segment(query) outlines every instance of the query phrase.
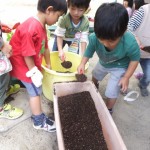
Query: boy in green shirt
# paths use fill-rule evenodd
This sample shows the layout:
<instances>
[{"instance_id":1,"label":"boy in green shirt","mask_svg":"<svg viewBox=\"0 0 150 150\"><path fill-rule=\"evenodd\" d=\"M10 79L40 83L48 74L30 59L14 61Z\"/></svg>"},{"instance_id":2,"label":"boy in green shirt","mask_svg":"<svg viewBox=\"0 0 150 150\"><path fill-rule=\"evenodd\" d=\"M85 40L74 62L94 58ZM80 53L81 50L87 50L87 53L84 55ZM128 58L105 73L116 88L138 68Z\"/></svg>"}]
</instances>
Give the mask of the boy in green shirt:
<instances>
[{"instance_id":1,"label":"boy in green shirt","mask_svg":"<svg viewBox=\"0 0 150 150\"><path fill-rule=\"evenodd\" d=\"M89 6L90 0L69 0L67 1L68 5L69 13L68 13L62 17L61 18L58 23L58 25L55 31L55 35L56 35L53 47L53 51L59 51L59 56L62 61L66 60L65 59L65 54L63 50L63 47L66 45L64 44L68 44L70 47L69 51L72 52L79 54L79 43L81 43L81 54L83 54L86 48L88 40L89 26L89 22L87 17L83 15Z\"/></svg>"},{"instance_id":2,"label":"boy in green shirt","mask_svg":"<svg viewBox=\"0 0 150 150\"><path fill-rule=\"evenodd\" d=\"M95 85L98 87L98 81L101 81L107 74L111 74L106 88L105 94L107 98L106 105L110 112L112 112L112 109L119 95L120 89L124 92L127 90L130 78L134 72L139 62L140 56L140 50L135 38L130 32L126 32L128 21L128 14L125 8L121 4L117 3L105 3L100 6L97 11L95 17L94 29L95 33L92 34L89 38L89 44L86 50L82 59L81 63L78 68L78 73L84 73L85 63L93 56L94 52L96 52L99 58L99 61L94 69L92 73L92 79Z\"/></svg>"}]
</instances>

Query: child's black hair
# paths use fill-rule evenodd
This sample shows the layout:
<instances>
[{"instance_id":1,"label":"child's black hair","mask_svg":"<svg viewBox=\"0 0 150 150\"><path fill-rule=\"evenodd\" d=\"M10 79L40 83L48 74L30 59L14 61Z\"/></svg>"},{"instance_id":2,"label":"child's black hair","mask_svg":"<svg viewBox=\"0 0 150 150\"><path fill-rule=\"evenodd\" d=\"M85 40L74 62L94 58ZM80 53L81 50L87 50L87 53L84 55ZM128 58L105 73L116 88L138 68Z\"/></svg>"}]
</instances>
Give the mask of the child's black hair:
<instances>
[{"instance_id":1,"label":"child's black hair","mask_svg":"<svg viewBox=\"0 0 150 150\"><path fill-rule=\"evenodd\" d=\"M68 7L71 6L75 6L79 8L83 8L87 9L89 6L90 0L67 0L68 6Z\"/></svg>"},{"instance_id":2,"label":"child's black hair","mask_svg":"<svg viewBox=\"0 0 150 150\"><path fill-rule=\"evenodd\" d=\"M43 12L44 13L49 6L52 6L54 11L61 11L65 13L67 12L67 5L66 0L38 0L37 10Z\"/></svg>"},{"instance_id":3,"label":"child's black hair","mask_svg":"<svg viewBox=\"0 0 150 150\"><path fill-rule=\"evenodd\" d=\"M121 4L117 3L105 3L101 5L96 12L94 24L94 30L97 37L97 38L101 39L114 40L122 36L123 35L127 28L128 20L129 20L127 11L125 7Z\"/></svg>"},{"instance_id":4,"label":"child's black hair","mask_svg":"<svg viewBox=\"0 0 150 150\"><path fill-rule=\"evenodd\" d=\"M135 10L137 10L142 6L145 4L144 0L134 0L133 2L135 5Z\"/></svg>"}]
</instances>

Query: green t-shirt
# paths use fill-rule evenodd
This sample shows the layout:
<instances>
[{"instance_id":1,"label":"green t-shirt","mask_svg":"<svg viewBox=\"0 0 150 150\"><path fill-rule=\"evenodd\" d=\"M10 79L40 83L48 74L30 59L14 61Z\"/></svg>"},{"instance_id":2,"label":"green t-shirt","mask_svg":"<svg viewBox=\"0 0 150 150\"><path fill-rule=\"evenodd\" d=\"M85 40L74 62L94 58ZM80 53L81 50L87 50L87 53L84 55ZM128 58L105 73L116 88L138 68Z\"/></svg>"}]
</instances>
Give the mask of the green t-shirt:
<instances>
[{"instance_id":1,"label":"green t-shirt","mask_svg":"<svg viewBox=\"0 0 150 150\"><path fill-rule=\"evenodd\" d=\"M84 54L84 56L90 58L93 56L94 52L96 52L99 58L99 61L101 65L107 68L127 68L131 60L132 61L139 61L140 59L140 49L136 41L136 40L133 35L129 32L125 32L125 33L121 38L119 42L115 48L111 51L107 51L103 44L99 42L99 41L94 33L89 36L89 44Z\"/></svg>"},{"instance_id":2,"label":"green t-shirt","mask_svg":"<svg viewBox=\"0 0 150 150\"><path fill-rule=\"evenodd\" d=\"M71 18L69 13L67 13L67 14L61 17L60 18L58 22L58 26L64 29L66 29L65 36L65 38L73 38L75 37L75 33L80 32L89 32L89 22L87 17L83 15L83 17L81 17L81 20L78 26L76 27L74 27L73 22L72 24Z\"/></svg>"}]
</instances>

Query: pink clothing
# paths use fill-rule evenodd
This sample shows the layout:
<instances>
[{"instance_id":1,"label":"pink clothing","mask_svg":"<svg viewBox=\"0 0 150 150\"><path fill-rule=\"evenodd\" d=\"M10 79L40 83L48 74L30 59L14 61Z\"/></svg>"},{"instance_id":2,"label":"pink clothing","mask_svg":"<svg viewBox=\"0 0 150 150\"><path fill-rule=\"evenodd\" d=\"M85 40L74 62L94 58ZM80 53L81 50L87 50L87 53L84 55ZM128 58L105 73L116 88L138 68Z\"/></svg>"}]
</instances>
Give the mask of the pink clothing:
<instances>
[{"instance_id":1,"label":"pink clothing","mask_svg":"<svg viewBox=\"0 0 150 150\"><path fill-rule=\"evenodd\" d=\"M46 47L47 48L48 48L47 35L46 30L41 24L38 20L33 17L32 17L28 19L19 26L15 32L10 42L10 46L11 45L13 50L13 54L11 58L10 57L11 64L12 62L13 69L11 72L11 76L12 76L22 81L31 83L31 79L27 77L26 76L26 72L29 70L24 59L24 57L28 56L32 56L34 60L35 66L37 66L40 71L41 69L42 57Z\"/></svg>"},{"instance_id":2,"label":"pink clothing","mask_svg":"<svg viewBox=\"0 0 150 150\"><path fill-rule=\"evenodd\" d=\"M130 19L130 17L131 17L133 12L131 8L129 7L126 8Z\"/></svg>"}]
</instances>

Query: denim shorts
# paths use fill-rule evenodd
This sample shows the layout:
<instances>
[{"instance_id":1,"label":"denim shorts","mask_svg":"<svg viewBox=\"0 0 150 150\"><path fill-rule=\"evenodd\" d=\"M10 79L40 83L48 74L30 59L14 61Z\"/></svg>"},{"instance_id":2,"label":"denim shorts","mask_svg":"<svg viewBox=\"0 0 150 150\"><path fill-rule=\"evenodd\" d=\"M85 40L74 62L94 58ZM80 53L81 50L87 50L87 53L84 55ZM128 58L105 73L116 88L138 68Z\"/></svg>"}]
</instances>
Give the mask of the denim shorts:
<instances>
[{"instance_id":1,"label":"denim shorts","mask_svg":"<svg viewBox=\"0 0 150 150\"><path fill-rule=\"evenodd\" d=\"M28 93L30 97L40 96L42 92L42 86L41 86L37 88L33 83L29 83L22 81L21 81L24 85L25 86Z\"/></svg>"},{"instance_id":2,"label":"denim shorts","mask_svg":"<svg viewBox=\"0 0 150 150\"><path fill-rule=\"evenodd\" d=\"M121 78L125 74L126 68L106 68L104 67L98 62L93 71L92 72L93 77L99 81L102 81L104 77L108 74L110 74L110 76L106 87L105 96L112 99L116 99L118 96L120 92L120 88L121 88L118 84Z\"/></svg>"}]
</instances>

